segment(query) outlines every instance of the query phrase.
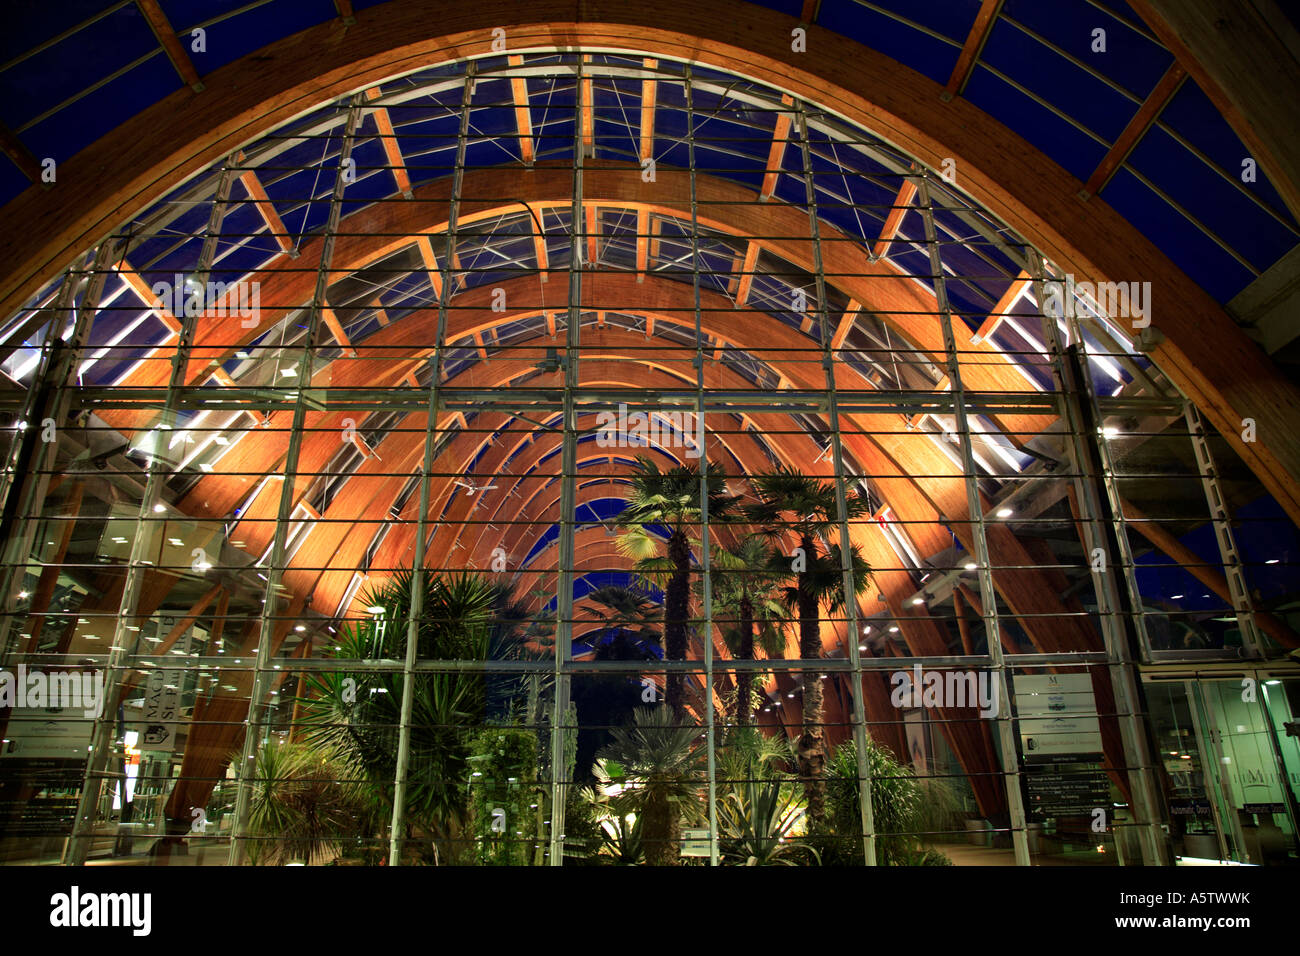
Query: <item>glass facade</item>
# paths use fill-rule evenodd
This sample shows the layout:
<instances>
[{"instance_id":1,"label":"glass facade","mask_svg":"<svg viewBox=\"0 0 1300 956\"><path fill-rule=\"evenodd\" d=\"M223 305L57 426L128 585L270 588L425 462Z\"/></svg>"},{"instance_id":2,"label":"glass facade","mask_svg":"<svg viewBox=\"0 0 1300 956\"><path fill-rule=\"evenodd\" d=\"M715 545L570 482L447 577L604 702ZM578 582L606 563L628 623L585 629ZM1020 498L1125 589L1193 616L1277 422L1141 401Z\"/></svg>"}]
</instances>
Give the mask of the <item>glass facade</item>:
<instances>
[{"instance_id":1,"label":"glass facade","mask_svg":"<svg viewBox=\"0 0 1300 956\"><path fill-rule=\"evenodd\" d=\"M960 168L933 169L812 102L698 65L593 52L495 56L399 77L326 106L235 152L105 238L4 325L6 401L0 688L0 859L9 863L584 865L619 864L1135 865L1195 860L1297 861L1297 531L1253 475L1139 347L1152 303L1141 282L1099 287L1068 276L962 191Z\"/></svg>"}]
</instances>

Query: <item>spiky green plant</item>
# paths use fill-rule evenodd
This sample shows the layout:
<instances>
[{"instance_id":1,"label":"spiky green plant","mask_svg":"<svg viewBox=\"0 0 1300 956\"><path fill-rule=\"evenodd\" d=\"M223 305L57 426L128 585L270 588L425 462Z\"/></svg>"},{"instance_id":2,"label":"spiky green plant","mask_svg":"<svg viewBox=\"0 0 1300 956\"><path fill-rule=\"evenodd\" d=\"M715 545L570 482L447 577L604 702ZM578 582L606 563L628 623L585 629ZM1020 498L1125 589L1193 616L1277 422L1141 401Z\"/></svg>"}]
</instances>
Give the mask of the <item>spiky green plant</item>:
<instances>
[{"instance_id":1,"label":"spiky green plant","mask_svg":"<svg viewBox=\"0 0 1300 956\"><path fill-rule=\"evenodd\" d=\"M379 808L358 777L359 769L347 756L331 750L273 739L257 750L249 813L249 860L274 866L298 861L312 866L330 862L341 854L344 844L363 833L370 833L378 822Z\"/></svg>"}]
</instances>

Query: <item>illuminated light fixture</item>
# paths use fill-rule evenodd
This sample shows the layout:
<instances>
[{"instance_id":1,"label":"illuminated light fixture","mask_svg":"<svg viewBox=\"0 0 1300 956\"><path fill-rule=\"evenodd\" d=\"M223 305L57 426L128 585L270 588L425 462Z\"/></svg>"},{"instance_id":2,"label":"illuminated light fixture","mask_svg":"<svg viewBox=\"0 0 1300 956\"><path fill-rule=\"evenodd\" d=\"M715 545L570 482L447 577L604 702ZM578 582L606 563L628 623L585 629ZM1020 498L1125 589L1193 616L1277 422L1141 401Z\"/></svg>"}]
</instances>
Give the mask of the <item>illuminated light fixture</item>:
<instances>
[{"instance_id":1,"label":"illuminated light fixture","mask_svg":"<svg viewBox=\"0 0 1300 956\"><path fill-rule=\"evenodd\" d=\"M206 472L212 472L214 467L210 464L205 462L199 465L200 469Z\"/></svg>"},{"instance_id":2,"label":"illuminated light fixture","mask_svg":"<svg viewBox=\"0 0 1300 956\"><path fill-rule=\"evenodd\" d=\"M787 697L791 699L795 697L795 693L793 692L788 692Z\"/></svg>"},{"instance_id":3,"label":"illuminated light fixture","mask_svg":"<svg viewBox=\"0 0 1300 956\"><path fill-rule=\"evenodd\" d=\"M869 635L872 631L872 625L865 625L862 633Z\"/></svg>"},{"instance_id":4,"label":"illuminated light fixture","mask_svg":"<svg viewBox=\"0 0 1300 956\"><path fill-rule=\"evenodd\" d=\"M1279 559L1269 559L1265 561L1265 565L1274 565L1279 563Z\"/></svg>"},{"instance_id":5,"label":"illuminated light fixture","mask_svg":"<svg viewBox=\"0 0 1300 956\"><path fill-rule=\"evenodd\" d=\"M24 590L19 592L18 597L20 600L28 598L28 592Z\"/></svg>"},{"instance_id":6,"label":"illuminated light fixture","mask_svg":"<svg viewBox=\"0 0 1300 956\"><path fill-rule=\"evenodd\" d=\"M287 377L296 377L298 373L296 368L287 368L279 370L281 375Z\"/></svg>"},{"instance_id":7,"label":"illuminated light fixture","mask_svg":"<svg viewBox=\"0 0 1300 956\"><path fill-rule=\"evenodd\" d=\"M306 629L304 625L299 624L295 626L294 630L297 632L304 632Z\"/></svg>"},{"instance_id":8,"label":"illuminated light fixture","mask_svg":"<svg viewBox=\"0 0 1300 956\"><path fill-rule=\"evenodd\" d=\"M1280 685L1281 681L1277 679L1271 679L1264 682L1267 686L1275 686Z\"/></svg>"},{"instance_id":9,"label":"illuminated light fixture","mask_svg":"<svg viewBox=\"0 0 1300 956\"><path fill-rule=\"evenodd\" d=\"M158 503L153 508L154 513L163 513L166 511L166 507L164 504Z\"/></svg>"},{"instance_id":10,"label":"illuminated light fixture","mask_svg":"<svg viewBox=\"0 0 1300 956\"><path fill-rule=\"evenodd\" d=\"M897 626L891 626L889 629L889 633L898 633L899 629Z\"/></svg>"},{"instance_id":11,"label":"illuminated light fixture","mask_svg":"<svg viewBox=\"0 0 1300 956\"><path fill-rule=\"evenodd\" d=\"M180 547L183 546L183 542L177 538L169 538L169 543L174 546Z\"/></svg>"},{"instance_id":12,"label":"illuminated light fixture","mask_svg":"<svg viewBox=\"0 0 1300 956\"><path fill-rule=\"evenodd\" d=\"M383 606L374 605L367 608L367 611L372 614L380 614L384 613L385 609Z\"/></svg>"},{"instance_id":13,"label":"illuminated light fixture","mask_svg":"<svg viewBox=\"0 0 1300 956\"><path fill-rule=\"evenodd\" d=\"M222 435L215 436L214 441L217 445L224 446L229 445L229 440L222 436Z\"/></svg>"},{"instance_id":14,"label":"illuminated light fixture","mask_svg":"<svg viewBox=\"0 0 1300 956\"><path fill-rule=\"evenodd\" d=\"M1001 518L1007 518L1012 516L1013 510L1008 507L1004 507L997 510L997 516Z\"/></svg>"},{"instance_id":15,"label":"illuminated light fixture","mask_svg":"<svg viewBox=\"0 0 1300 956\"><path fill-rule=\"evenodd\" d=\"M824 680L828 679L828 675L823 673L824 674L820 674L820 679Z\"/></svg>"},{"instance_id":16,"label":"illuminated light fixture","mask_svg":"<svg viewBox=\"0 0 1300 956\"><path fill-rule=\"evenodd\" d=\"M968 571L973 571L977 569L977 564L974 562L968 562L964 565L964 569Z\"/></svg>"},{"instance_id":17,"label":"illuminated light fixture","mask_svg":"<svg viewBox=\"0 0 1300 956\"><path fill-rule=\"evenodd\" d=\"M860 652L864 652L868 649L866 645L859 645L859 647L858 648Z\"/></svg>"},{"instance_id":18,"label":"illuminated light fixture","mask_svg":"<svg viewBox=\"0 0 1300 956\"><path fill-rule=\"evenodd\" d=\"M1173 595L1171 599L1173 600L1177 600L1185 598L1183 594L1176 594L1178 595Z\"/></svg>"},{"instance_id":19,"label":"illuminated light fixture","mask_svg":"<svg viewBox=\"0 0 1300 956\"><path fill-rule=\"evenodd\" d=\"M913 605L923 605L925 602L923 597L917 597L912 600Z\"/></svg>"},{"instance_id":20,"label":"illuminated light fixture","mask_svg":"<svg viewBox=\"0 0 1300 956\"><path fill-rule=\"evenodd\" d=\"M1101 435L1107 438L1115 437L1120 434L1119 429L1113 426L1106 426L1101 429Z\"/></svg>"}]
</instances>

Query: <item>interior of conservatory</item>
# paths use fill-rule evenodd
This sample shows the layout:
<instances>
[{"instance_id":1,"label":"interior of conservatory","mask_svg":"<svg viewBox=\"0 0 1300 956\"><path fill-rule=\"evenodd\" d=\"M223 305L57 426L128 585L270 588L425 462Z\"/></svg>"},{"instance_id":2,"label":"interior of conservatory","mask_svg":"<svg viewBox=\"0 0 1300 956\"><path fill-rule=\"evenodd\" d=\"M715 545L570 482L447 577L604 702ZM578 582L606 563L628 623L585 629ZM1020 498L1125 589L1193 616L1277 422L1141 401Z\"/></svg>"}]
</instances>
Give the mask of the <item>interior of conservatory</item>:
<instances>
[{"instance_id":1,"label":"interior of conservatory","mask_svg":"<svg viewBox=\"0 0 1300 956\"><path fill-rule=\"evenodd\" d=\"M53 865L930 866L1296 865L1300 860L1300 323L1300 168L1284 130L1300 129L1296 19L1269 0L989 0L611 4L326 0L21 3L0 46L0 796L0 863Z\"/></svg>"}]
</instances>

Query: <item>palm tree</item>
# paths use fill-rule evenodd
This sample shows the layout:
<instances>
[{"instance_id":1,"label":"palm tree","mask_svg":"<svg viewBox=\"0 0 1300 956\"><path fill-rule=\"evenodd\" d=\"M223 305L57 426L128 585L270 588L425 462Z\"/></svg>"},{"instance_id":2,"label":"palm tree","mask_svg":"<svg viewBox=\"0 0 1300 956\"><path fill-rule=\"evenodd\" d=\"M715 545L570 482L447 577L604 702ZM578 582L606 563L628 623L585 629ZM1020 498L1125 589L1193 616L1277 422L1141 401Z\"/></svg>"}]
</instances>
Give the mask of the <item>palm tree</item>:
<instances>
[{"instance_id":1,"label":"palm tree","mask_svg":"<svg viewBox=\"0 0 1300 956\"><path fill-rule=\"evenodd\" d=\"M619 550L637 560L637 570L652 581L664 583L664 650L666 660L685 660L689 646L690 578L694 527L701 523L701 473L695 465L679 465L662 472L650 458L638 457L627 504L618 517L618 523L624 530L619 539ZM727 518L738 499L727 492L725 471L711 463L708 467L707 492L710 520ZM665 698L679 722L685 717L684 679L681 673L668 673ZM666 542L649 529L655 525L668 530Z\"/></svg>"},{"instance_id":2,"label":"palm tree","mask_svg":"<svg viewBox=\"0 0 1300 956\"><path fill-rule=\"evenodd\" d=\"M736 661L753 661L756 640L769 659L784 652L785 642L784 612L775 592L775 584L784 576L772 571L772 549L762 535L750 534L731 547L715 546L711 578L714 597L715 621L720 621L722 638ZM736 701L734 718L739 726L750 725L753 708L753 671L746 669L736 671Z\"/></svg>"},{"instance_id":3,"label":"palm tree","mask_svg":"<svg viewBox=\"0 0 1300 956\"><path fill-rule=\"evenodd\" d=\"M832 616L866 589L870 572L856 547L849 548L853 598L845 597L841 546L821 543L840 522L834 483L783 466L777 470L751 478L760 501L747 507L744 514L774 540L793 531L802 553L793 559L774 554L771 569L795 576L795 586L783 589L784 603L799 615L800 657L805 661L821 659L820 610L823 605ZM800 778L804 784L809 816L817 824L825 817L825 772L826 756L823 724L824 712L823 689L815 672L806 672L803 684L803 726L797 749ZM846 495L846 520L869 514L870 507L865 497L855 493Z\"/></svg>"},{"instance_id":4,"label":"palm tree","mask_svg":"<svg viewBox=\"0 0 1300 956\"><path fill-rule=\"evenodd\" d=\"M408 821L429 831L444 851L456 847L467 816L463 785L468 775L469 735L485 723L494 690L481 671L420 672L415 678L406 805ZM361 775L382 801L391 804L403 686L402 672L349 672L345 669L310 675L303 710L306 742L344 755L359 767ZM493 610L501 595L486 576L469 572L444 575L425 574L423 610L417 626L418 656L422 659L483 661L518 656L521 643L512 627L493 627ZM405 659L415 577L403 570L362 599L370 606L384 609L372 618L340 627L334 654L339 659Z\"/></svg>"},{"instance_id":5,"label":"palm tree","mask_svg":"<svg viewBox=\"0 0 1300 956\"><path fill-rule=\"evenodd\" d=\"M627 796L642 820L641 837L647 865L676 865L680 855L680 822L683 816L694 817L699 815L700 776L705 766L706 754L700 745L698 728L677 725L665 708L636 708L631 726L614 728L611 733L613 741L598 753L602 792L609 796L619 793Z\"/></svg>"}]
</instances>

